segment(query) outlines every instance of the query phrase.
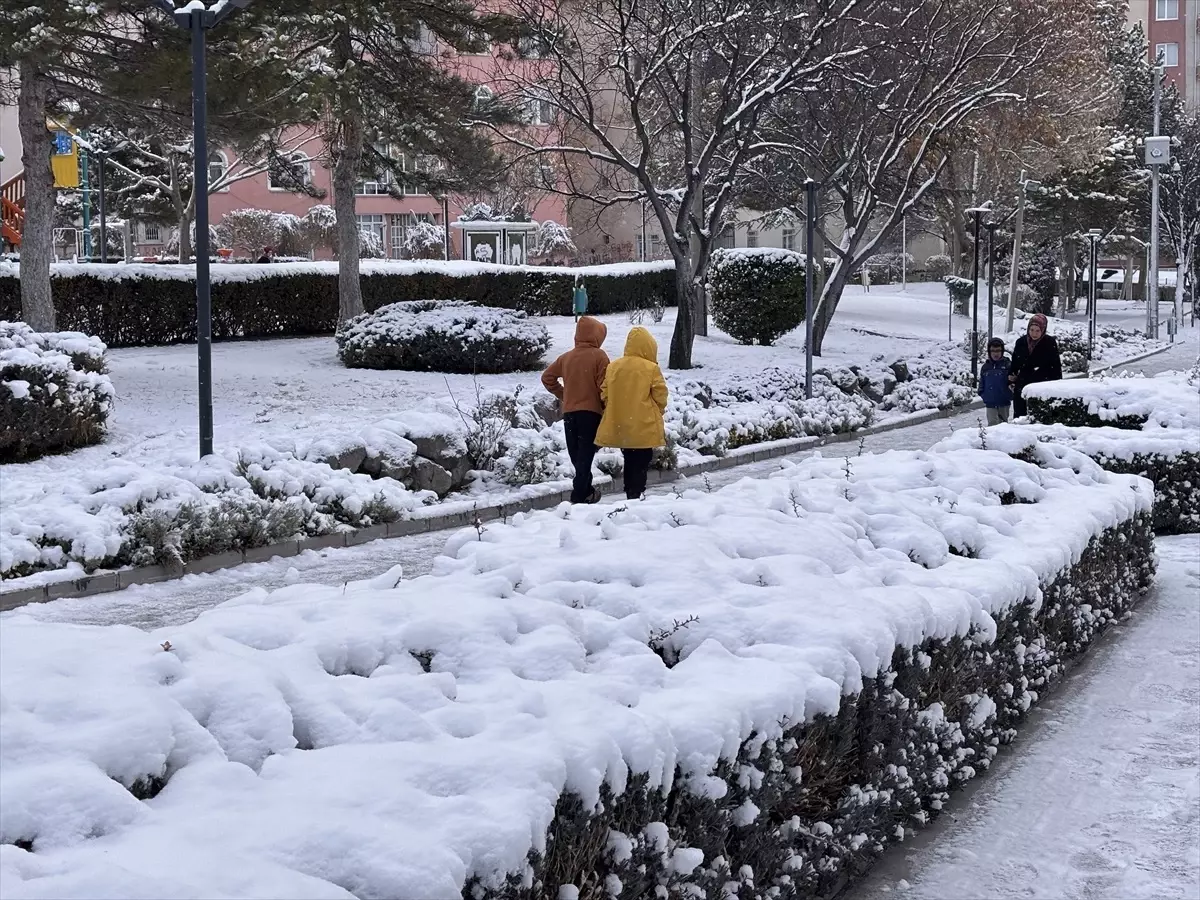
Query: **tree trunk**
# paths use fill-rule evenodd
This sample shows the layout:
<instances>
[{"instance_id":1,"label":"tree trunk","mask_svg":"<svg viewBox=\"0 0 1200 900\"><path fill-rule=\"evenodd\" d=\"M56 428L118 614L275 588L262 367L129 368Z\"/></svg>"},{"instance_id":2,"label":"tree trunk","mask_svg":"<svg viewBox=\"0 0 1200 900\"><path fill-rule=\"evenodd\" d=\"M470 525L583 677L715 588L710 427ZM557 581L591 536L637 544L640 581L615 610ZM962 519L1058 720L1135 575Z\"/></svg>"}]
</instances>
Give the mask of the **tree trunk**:
<instances>
[{"instance_id":1,"label":"tree trunk","mask_svg":"<svg viewBox=\"0 0 1200 900\"><path fill-rule=\"evenodd\" d=\"M677 317L670 347L669 369L692 369L692 355L694 339L694 313L696 301L695 278L688 256L675 261L676 270L675 274L677 301ZM697 237L693 236L690 242L697 241Z\"/></svg>"},{"instance_id":2,"label":"tree trunk","mask_svg":"<svg viewBox=\"0 0 1200 900\"><path fill-rule=\"evenodd\" d=\"M356 215L356 185L359 177L364 144L364 131L362 118L357 112L344 114L339 123L337 152L333 167L332 179L338 248L339 323L364 312L360 280L359 247L359 230Z\"/></svg>"},{"instance_id":3,"label":"tree trunk","mask_svg":"<svg viewBox=\"0 0 1200 900\"><path fill-rule=\"evenodd\" d=\"M182 213L179 220L179 246L178 250L179 262L184 265L192 260L192 214L189 208Z\"/></svg>"},{"instance_id":4,"label":"tree trunk","mask_svg":"<svg viewBox=\"0 0 1200 900\"><path fill-rule=\"evenodd\" d=\"M1134 287L1133 278L1134 268L1136 264L1136 257L1131 253L1127 258L1124 274L1122 292L1122 299L1126 301L1130 301L1134 300Z\"/></svg>"},{"instance_id":5,"label":"tree trunk","mask_svg":"<svg viewBox=\"0 0 1200 900\"><path fill-rule=\"evenodd\" d=\"M850 274L852 266L849 262L839 259L835 264L818 302L815 319L813 323L813 356L822 356L823 342L829 328Z\"/></svg>"},{"instance_id":6,"label":"tree trunk","mask_svg":"<svg viewBox=\"0 0 1200 900\"><path fill-rule=\"evenodd\" d=\"M1077 294L1077 278L1075 248L1074 238L1068 237L1063 239L1063 255L1062 270L1064 274L1064 299L1063 308L1064 312L1073 311L1075 306L1075 298Z\"/></svg>"},{"instance_id":7,"label":"tree trunk","mask_svg":"<svg viewBox=\"0 0 1200 900\"><path fill-rule=\"evenodd\" d=\"M1147 271L1146 259L1144 254L1139 254L1136 261L1137 271L1138 276L1137 281L1137 285L1140 290L1141 295L1140 299L1145 300L1148 296L1146 289L1146 284L1148 276Z\"/></svg>"},{"instance_id":8,"label":"tree trunk","mask_svg":"<svg viewBox=\"0 0 1200 900\"><path fill-rule=\"evenodd\" d=\"M18 104L19 128L23 145L22 161L26 178L25 214L20 251L21 318L35 331L48 332L57 329L51 289L50 266L53 257L53 231L56 202L54 178L50 162L54 141L47 127L46 115L49 98L49 84L30 64L22 64L20 68L20 86Z\"/></svg>"}]
</instances>

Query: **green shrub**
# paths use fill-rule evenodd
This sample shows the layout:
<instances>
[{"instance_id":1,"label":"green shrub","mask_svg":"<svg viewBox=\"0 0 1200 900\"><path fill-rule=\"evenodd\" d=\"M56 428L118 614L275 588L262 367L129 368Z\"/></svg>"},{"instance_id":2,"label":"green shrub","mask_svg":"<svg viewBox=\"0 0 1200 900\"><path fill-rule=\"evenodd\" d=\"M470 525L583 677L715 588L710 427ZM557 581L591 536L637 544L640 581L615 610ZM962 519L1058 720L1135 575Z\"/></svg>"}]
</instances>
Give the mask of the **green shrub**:
<instances>
[{"instance_id":1,"label":"green shrub","mask_svg":"<svg viewBox=\"0 0 1200 900\"><path fill-rule=\"evenodd\" d=\"M114 392L105 368L103 343L79 333L37 333L22 322L0 321L0 463L34 459L46 454L97 443L103 439Z\"/></svg>"},{"instance_id":2,"label":"green shrub","mask_svg":"<svg viewBox=\"0 0 1200 900\"><path fill-rule=\"evenodd\" d=\"M762 248L762 250L718 250L713 253L708 279L711 307L716 325L741 343L770 345L779 337L793 330L803 322L805 311L805 260L798 252Z\"/></svg>"},{"instance_id":3,"label":"green shrub","mask_svg":"<svg viewBox=\"0 0 1200 900\"><path fill-rule=\"evenodd\" d=\"M523 312L478 306L461 300L433 300L395 303L351 319L338 328L336 336L340 357L347 367L489 374L534 370L541 367L543 356L550 344L549 334L543 324L527 319Z\"/></svg>"},{"instance_id":4,"label":"green shrub","mask_svg":"<svg viewBox=\"0 0 1200 900\"><path fill-rule=\"evenodd\" d=\"M959 315L968 315L970 308L970 304L974 295L975 284L971 279L954 276L946 276L944 280L953 303L954 312Z\"/></svg>"},{"instance_id":5,"label":"green shrub","mask_svg":"<svg viewBox=\"0 0 1200 900\"><path fill-rule=\"evenodd\" d=\"M361 283L365 310L370 311L398 301L464 299L485 306L517 310L533 315L571 315L574 278L582 273L589 296L589 313L600 315L676 305L676 285L672 264L614 265L591 268L486 267L434 261L419 263L364 263ZM63 264L54 267L52 285L56 314L62 327L97 336L110 347L152 346L195 341L195 283L190 268L151 265L80 266ZM212 270L213 338L218 340L333 334L338 314L337 268L335 263L282 263L269 266L215 265ZM20 317L20 291L17 268L0 263L0 319Z\"/></svg>"}]
</instances>

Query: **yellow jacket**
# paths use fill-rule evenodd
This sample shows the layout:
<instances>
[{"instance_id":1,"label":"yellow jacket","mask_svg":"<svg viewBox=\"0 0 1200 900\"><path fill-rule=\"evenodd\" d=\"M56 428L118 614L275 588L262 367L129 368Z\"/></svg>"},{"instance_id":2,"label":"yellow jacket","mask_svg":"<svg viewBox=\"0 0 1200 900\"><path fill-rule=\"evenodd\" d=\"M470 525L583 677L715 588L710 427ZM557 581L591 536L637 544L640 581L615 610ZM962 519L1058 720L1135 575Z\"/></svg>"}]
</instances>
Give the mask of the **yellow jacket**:
<instances>
[{"instance_id":1,"label":"yellow jacket","mask_svg":"<svg viewBox=\"0 0 1200 900\"><path fill-rule=\"evenodd\" d=\"M605 408L596 439L597 446L627 449L650 449L664 446L666 442L663 415L667 406L668 389L657 361L657 344L646 328L636 327L629 332L623 356L609 363L601 393Z\"/></svg>"}]
</instances>

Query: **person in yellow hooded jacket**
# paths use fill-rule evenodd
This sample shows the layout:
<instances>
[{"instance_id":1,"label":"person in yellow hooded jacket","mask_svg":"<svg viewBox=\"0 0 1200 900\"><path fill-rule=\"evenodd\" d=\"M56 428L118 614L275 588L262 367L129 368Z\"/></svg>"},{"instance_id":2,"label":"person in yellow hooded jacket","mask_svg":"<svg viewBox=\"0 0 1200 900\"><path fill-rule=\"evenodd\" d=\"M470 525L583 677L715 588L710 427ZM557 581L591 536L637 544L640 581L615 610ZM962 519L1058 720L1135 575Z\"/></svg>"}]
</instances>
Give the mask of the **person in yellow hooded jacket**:
<instances>
[{"instance_id":1,"label":"person in yellow hooded jacket","mask_svg":"<svg viewBox=\"0 0 1200 900\"><path fill-rule=\"evenodd\" d=\"M611 362L606 371L601 393L604 404L604 412L596 438L597 446L621 449L624 457L624 480L627 499L637 499L645 493L648 471L653 459L654 449L666 445L664 414L667 406L668 389L657 360L657 343L646 328L634 327L628 334L623 356Z\"/></svg>"}]
</instances>

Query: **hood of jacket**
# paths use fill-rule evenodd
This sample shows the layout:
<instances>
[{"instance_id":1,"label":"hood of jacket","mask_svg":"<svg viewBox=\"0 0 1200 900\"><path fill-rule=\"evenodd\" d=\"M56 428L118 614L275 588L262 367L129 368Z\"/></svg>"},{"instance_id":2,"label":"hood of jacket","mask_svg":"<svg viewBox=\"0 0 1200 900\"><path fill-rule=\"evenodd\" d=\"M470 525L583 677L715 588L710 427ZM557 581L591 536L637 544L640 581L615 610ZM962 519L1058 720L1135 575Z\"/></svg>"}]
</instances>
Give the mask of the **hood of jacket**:
<instances>
[{"instance_id":1,"label":"hood of jacket","mask_svg":"<svg viewBox=\"0 0 1200 900\"><path fill-rule=\"evenodd\" d=\"M641 326L632 328L627 337L624 352L624 356L637 357L657 364L657 356L658 350L656 341L647 329Z\"/></svg>"},{"instance_id":2,"label":"hood of jacket","mask_svg":"<svg viewBox=\"0 0 1200 900\"><path fill-rule=\"evenodd\" d=\"M584 316L579 319L575 333L575 344L577 348L584 347L601 348L607 334L607 326L595 318Z\"/></svg>"}]
</instances>

